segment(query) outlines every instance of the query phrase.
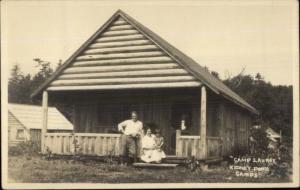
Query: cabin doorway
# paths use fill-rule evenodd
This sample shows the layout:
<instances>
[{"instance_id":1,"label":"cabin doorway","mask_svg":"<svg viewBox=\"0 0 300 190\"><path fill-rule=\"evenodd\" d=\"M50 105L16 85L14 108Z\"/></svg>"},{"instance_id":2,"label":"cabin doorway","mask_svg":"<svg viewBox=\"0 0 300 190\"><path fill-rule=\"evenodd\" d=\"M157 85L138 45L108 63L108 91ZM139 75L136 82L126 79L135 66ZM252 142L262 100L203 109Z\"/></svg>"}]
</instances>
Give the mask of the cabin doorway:
<instances>
[{"instance_id":1,"label":"cabin doorway","mask_svg":"<svg viewBox=\"0 0 300 190\"><path fill-rule=\"evenodd\" d=\"M192 110L193 112L192 106L190 103L186 102L177 102L173 104L172 103L171 121L171 125L170 138L170 142L169 154L174 155L176 154L176 130L182 130L182 134L185 135L189 135L189 131L192 125ZM183 129L182 126L182 125L184 125ZM185 126L185 130L184 128Z\"/></svg>"}]
</instances>

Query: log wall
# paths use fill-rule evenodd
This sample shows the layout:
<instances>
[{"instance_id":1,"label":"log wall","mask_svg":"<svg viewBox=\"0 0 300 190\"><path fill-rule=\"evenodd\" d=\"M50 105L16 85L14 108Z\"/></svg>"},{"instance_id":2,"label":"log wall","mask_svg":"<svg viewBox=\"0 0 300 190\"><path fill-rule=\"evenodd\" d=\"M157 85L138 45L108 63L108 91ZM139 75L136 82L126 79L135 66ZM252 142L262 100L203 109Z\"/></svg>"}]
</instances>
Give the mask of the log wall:
<instances>
[{"instance_id":1,"label":"log wall","mask_svg":"<svg viewBox=\"0 0 300 190\"><path fill-rule=\"evenodd\" d=\"M190 74L165 53L163 50L132 26L121 18L118 18L85 49L60 75L57 79L52 82L47 90L52 91L65 91L88 90L127 89L160 88L195 87L201 84L195 77Z\"/></svg>"}]
</instances>

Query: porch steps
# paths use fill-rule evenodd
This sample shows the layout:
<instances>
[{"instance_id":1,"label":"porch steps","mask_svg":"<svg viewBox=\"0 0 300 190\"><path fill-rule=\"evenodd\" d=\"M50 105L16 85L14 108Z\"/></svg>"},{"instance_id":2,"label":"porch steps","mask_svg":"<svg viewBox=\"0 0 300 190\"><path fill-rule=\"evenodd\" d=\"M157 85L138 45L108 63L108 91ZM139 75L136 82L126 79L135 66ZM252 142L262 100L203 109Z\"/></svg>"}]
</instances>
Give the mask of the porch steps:
<instances>
[{"instance_id":1,"label":"porch steps","mask_svg":"<svg viewBox=\"0 0 300 190\"><path fill-rule=\"evenodd\" d=\"M184 164L186 159L187 159L187 157L183 157L172 155L167 155L166 158L163 159L162 162L168 164Z\"/></svg>"},{"instance_id":2,"label":"porch steps","mask_svg":"<svg viewBox=\"0 0 300 190\"><path fill-rule=\"evenodd\" d=\"M173 168L177 166L178 166L178 164L174 164L160 163L133 163L134 168L135 167L144 168Z\"/></svg>"},{"instance_id":3,"label":"porch steps","mask_svg":"<svg viewBox=\"0 0 300 190\"><path fill-rule=\"evenodd\" d=\"M185 164L188 158L189 157L183 157L172 155L167 155L162 161L162 163L173 164ZM209 158L198 160L199 161L200 161L206 164L214 164L222 161L224 159L221 157L209 157Z\"/></svg>"}]
</instances>

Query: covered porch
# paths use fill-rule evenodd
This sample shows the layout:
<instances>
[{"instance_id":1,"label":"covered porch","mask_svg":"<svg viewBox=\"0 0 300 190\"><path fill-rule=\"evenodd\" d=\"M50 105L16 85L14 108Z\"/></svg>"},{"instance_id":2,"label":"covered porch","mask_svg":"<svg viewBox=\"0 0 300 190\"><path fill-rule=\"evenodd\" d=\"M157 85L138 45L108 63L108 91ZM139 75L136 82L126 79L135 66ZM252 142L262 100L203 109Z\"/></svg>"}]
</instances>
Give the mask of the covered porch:
<instances>
[{"instance_id":1,"label":"covered porch","mask_svg":"<svg viewBox=\"0 0 300 190\"><path fill-rule=\"evenodd\" d=\"M138 114L138 119L143 122L144 127L159 128L165 141L164 150L168 155L174 155L182 157L194 157L198 159L203 159L222 156L222 139L220 136L220 129L216 123L217 121L216 109L218 104L212 93L208 92L205 86L193 88L135 90L128 91L124 90L116 91L90 91L82 93L66 92L43 92L43 117L42 152L45 153L49 149L53 154L70 155L77 154L97 156L118 156L122 152L121 147L121 134L118 133L117 128L118 123L130 117L130 111L135 110ZM47 133L48 113L47 109L49 101L59 104L65 104L72 105L72 122L74 126L74 133ZM186 126L186 130L181 130L181 125L183 119Z\"/></svg>"}]
</instances>

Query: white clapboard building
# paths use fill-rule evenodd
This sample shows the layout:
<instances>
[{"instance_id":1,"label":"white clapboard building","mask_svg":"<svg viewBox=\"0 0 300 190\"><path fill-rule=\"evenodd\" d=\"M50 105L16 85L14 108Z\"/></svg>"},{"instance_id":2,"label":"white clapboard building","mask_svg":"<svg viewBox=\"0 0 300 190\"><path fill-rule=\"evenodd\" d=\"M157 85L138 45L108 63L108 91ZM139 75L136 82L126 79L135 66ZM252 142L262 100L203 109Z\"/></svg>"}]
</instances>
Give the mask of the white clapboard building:
<instances>
[{"instance_id":1,"label":"white clapboard building","mask_svg":"<svg viewBox=\"0 0 300 190\"><path fill-rule=\"evenodd\" d=\"M35 141L40 142L41 137L42 121L42 107L34 105L14 104L8 104L8 134L9 146L13 146L20 142L25 141ZM72 123L65 118L62 113L58 111L55 107L49 107L48 110L49 115L48 116L48 127L47 132L72 132L73 128Z\"/></svg>"}]
</instances>

